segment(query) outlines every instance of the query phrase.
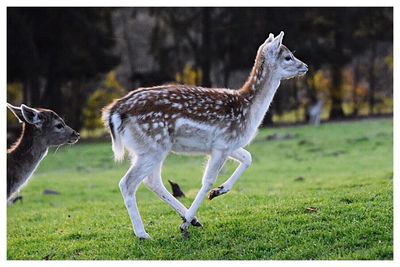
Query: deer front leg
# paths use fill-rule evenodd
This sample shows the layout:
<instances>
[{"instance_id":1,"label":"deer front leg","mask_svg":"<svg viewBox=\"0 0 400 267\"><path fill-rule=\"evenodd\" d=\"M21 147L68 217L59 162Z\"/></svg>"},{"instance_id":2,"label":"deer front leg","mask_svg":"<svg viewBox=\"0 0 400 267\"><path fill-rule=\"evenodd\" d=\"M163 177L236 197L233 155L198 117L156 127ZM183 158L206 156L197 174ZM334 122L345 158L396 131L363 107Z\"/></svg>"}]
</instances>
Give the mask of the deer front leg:
<instances>
[{"instance_id":1,"label":"deer front leg","mask_svg":"<svg viewBox=\"0 0 400 267\"><path fill-rule=\"evenodd\" d=\"M200 205L207 193L212 187L217 177L219 172L224 164L227 158L227 154L223 151L219 150L213 150L207 164L203 177L202 182L202 186L191 206L187 212L185 216L184 223L180 227L182 233L184 238L188 238L188 228L196 213Z\"/></svg>"},{"instance_id":2,"label":"deer front leg","mask_svg":"<svg viewBox=\"0 0 400 267\"><path fill-rule=\"evenodd\" d=\"M229 156L233 159L239 162L240 164L232 175L227 181L217 188L211 190L208 195L208 199L211 200L215 197L219 196L228 192L232 188L234 184L247 168L251 165L252 159L251 154L246 150L242 148L240 148L236 150Z\"/></svg>"}]
</instances>

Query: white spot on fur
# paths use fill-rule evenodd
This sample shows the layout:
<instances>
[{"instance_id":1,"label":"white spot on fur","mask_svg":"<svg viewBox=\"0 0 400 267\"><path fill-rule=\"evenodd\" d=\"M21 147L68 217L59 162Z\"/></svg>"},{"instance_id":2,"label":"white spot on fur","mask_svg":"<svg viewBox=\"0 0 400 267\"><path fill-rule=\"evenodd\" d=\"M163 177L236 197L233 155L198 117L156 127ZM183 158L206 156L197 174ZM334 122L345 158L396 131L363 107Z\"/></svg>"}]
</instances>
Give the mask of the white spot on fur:
<instances>
[{"instance_id":1,"label":"white spot on fur","mask_svg":"<svg viewBox=\"0 0 400 267\"><path fill-rule=\"evenodd\" d=\"M182 105L177 103L173 103L172 106L173 107L179 109L183 108L182 107Z\"/></svg>"}]
</instances>

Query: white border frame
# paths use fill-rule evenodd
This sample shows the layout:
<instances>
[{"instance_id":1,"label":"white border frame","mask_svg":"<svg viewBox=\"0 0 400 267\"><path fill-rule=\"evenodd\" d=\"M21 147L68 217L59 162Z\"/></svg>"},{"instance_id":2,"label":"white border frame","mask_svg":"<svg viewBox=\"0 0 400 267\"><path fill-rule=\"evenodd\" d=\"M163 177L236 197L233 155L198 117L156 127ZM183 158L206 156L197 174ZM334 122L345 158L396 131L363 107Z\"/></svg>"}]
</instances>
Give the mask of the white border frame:
<instances>
[{"instance_id":1,"label":"white border frame","mask_svg":"<svg viewBox=\"0 0 400 267\"><path fill-rule=\"evenodd\" d=\"M305 0L301 1L301 5L296 1L281 0L274 3L269 1L251 0L236 2L225 0L205 0L193 2L185 0L175 0L166 2L150 0L144 1L112 0L114 1L98 0L83 1L72 0L66 1L64 0L55 2L47 0L36 1L18 0L13 1L9 0L4 0L1 5L1 25L0 29L2 38L1 46L1 63L2 69L0 77L4 87L0 92L0 97L1 101L4 105L3 109L6 110L6 91L5 89L7 81L6 76L6 41L7 25L6 20L7 6L120 6L289 6L305 6L394 6L394 67L394 116L394 134L393 163L400 163L399 152L400 154L399 139L399 118L396 110L398 109L399 93L397 92L399 72L397 67L399 63L399 37L398 33L400 22L398 18L398 2L385 0L375 1L350 1L342 0L317 1ZM2 182L0 184L0 190L2 197L0 208L0 262L1 266L11 266L28 265L33 267L38 266L58 266L66 264L73 264L79 266L96 264L98 266L106 266L113 264L128 266L136 265L145 266L163 265L184 266L190 265L192 267L207 265L211 264L221 266L245 264L250 264L254 266L274 265L275 266L288 266L295 264L300 267L303 266L351 266L361 264L365 266L399 266L399 256L396 254L400 240L398 227L399 223L399 172L400 164L394 166L394 175L393 179L394 187L394 245L393 249L394 253L394 261L253 261L246 263L239 261L168 261L164 262L156 261L76 261L72 262L67 261L6 261L6 254L7 239L6 230L6 198L5 194L6 190L6 140L5 136L6 132L6 117L4 112L0 118L1 127L3 136L0 140L0 146L3 152L0 155L0 161Z\"/></svg>"}]
</instances>

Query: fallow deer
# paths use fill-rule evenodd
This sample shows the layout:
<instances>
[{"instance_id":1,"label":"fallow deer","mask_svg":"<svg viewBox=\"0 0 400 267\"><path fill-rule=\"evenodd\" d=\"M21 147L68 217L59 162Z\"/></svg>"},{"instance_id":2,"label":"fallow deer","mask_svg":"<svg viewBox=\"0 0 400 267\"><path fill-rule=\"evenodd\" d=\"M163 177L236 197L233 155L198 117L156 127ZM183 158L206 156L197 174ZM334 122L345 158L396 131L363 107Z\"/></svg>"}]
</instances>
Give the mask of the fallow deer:
<instances>
[{"instance_id":1,"label":"fallow deer","mask_svg":"<svg viewBox=\"0 0 400 267\"><path fill-rule=\"evenodd\" d=\"M249 78L239 90L224 89L179 85L170 85L147 88L140 88L115 101L103 109L103 121L110 131L115 159L122 160L126 148L132 159L132 165L119 184L125 204L131 219L136 236L140 239L150 238L143 225L136 202L136 190L141 182L175 210L184 220L180 228L184 238L188 237L188 225L201 226L195 215L207 192L209 200L228 192L241 175L251 165L251 154L243 148L253 139L279 85L281 80L303 75L308 71L307 65L295 58L288 48L282 45L283 31L275 39L272 33L259 48ZM192 154L205 154L209 157L202 180L202 185L189 210L167 191L162 182L161 171L163 161L170 152ZM210 191L222 166L229 157L240 164L230 178L220 186Z\"/></svg>"},{"instance_id":2,"label":"fallow deer","mask_svg":"<svg viewBox=\"0 0 400 267\"><path fill-rule=\"evenodd\" d=\"M324 104L324 99L320 97L317 102L310 106L308 110L309 118L309 123L313 125L318 126L320 123L321 114L323 110Z\"/></svg>"},{"instance_id":3,"label":"fallow deer","mask_svg":"<svg viewBox=\"0 0 400 267\"><path fill-rule=\"evenodd\" d=\"M7 200L9 201L12 197L29 179L41 161L47 154L48 148L54 146L59 146L65 144L73 144L77 142L80 134L65 124L65 123L54 111L40 108L37 109L31 108L23 104L19 108L7 103L7 107L9 108L22 124L22 131L20 136L16 143L11 148L7 150Z\"/></svg>"}]
</instances>

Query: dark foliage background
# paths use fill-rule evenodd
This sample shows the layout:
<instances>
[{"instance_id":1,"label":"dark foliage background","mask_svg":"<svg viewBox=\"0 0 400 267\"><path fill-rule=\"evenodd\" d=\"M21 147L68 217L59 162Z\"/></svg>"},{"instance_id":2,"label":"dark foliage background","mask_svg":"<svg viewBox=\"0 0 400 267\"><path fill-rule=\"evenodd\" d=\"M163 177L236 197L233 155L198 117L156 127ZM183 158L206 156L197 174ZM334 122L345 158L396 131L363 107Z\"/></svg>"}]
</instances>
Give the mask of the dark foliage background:
<instances>
[{"instance_id":1,"label":"dark foliage background","mask_svg":"<svg viewBox=\"0 0 400 267\"><path fill-rule=\"evenodd\" d=\"M278 34L281 30L285 31L284 43L311 67L306 78L284 81L265 120L265 124L307 121L307 109L320 99L324 100L325 119L342 119L347 117L370 116L392 112L393 78L393 11L392 7L346 8L291 8L249 7L221 8L217 7L173 8L33 8L8 7L7 12L7 57L8 101L14 104L24 103L36 107L48 107L63 115L73 128L93 130L102 126L98 120L101 106L121 95L140 86L149 86L172 82L190 83L205 86L239 88L246 78L251 67L258 47L270 33ZM9 127L16 123L10 119Z\"/></svg>"}]
</instances>

